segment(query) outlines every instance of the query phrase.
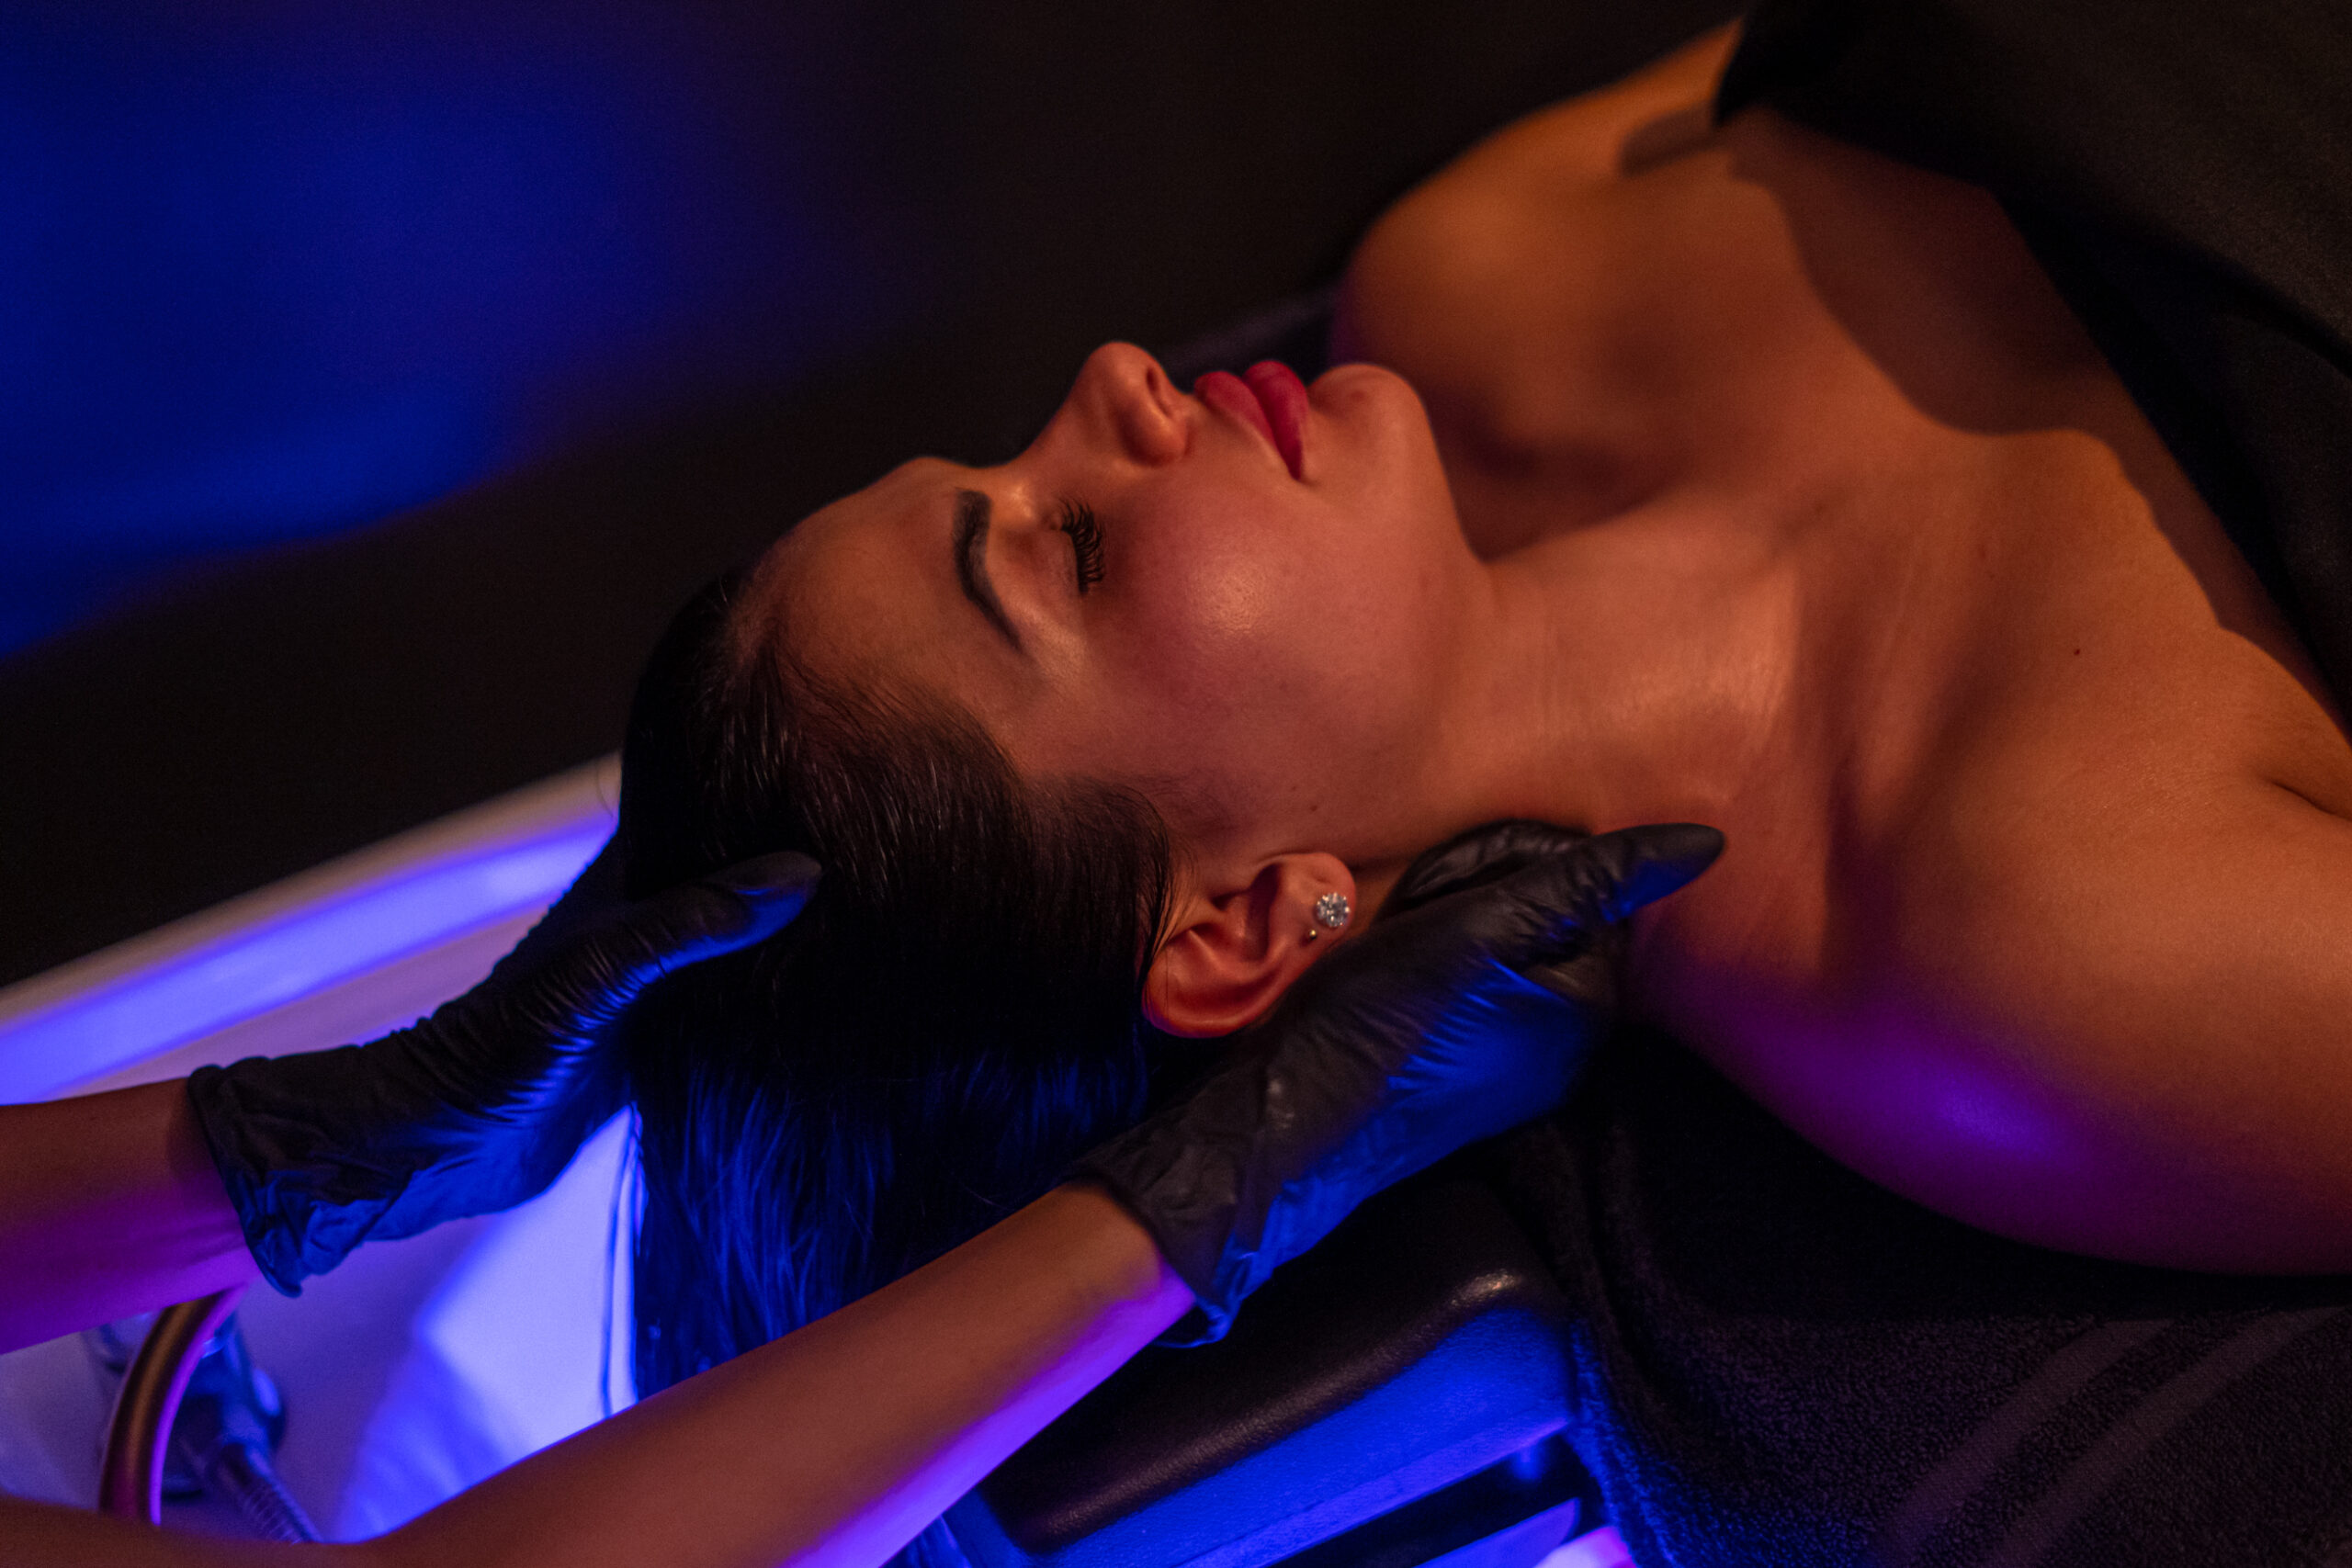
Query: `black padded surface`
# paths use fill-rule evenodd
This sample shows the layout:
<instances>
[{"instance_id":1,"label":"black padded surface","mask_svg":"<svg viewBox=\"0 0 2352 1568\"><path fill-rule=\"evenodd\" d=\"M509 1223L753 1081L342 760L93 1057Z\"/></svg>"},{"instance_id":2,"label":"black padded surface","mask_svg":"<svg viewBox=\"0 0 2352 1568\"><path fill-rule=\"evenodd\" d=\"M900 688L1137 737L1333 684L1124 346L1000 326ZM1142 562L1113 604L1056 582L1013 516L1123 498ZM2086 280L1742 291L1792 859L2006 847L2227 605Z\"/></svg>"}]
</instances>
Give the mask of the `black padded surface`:
<instances>
[{"instance_id":1,"label":"black padded surface","mask_svg":"<svg viewBox=\"0 0 2352 1568\"><path fill-rule=\"evenodd\" d=\"M998 1470L950 1514L951 1528L978 1568L1252 1568L1303 1550L1521 1450L1566 1423L1567 1407L1566 1307L1553 1279L1491 1191L1473 1179L1436 1174L1369 1203L1322 1245L1281 1270L1247 1305L1225 1341L1193 1349L1146 1351Z\"/></svg>"}]
</instances>

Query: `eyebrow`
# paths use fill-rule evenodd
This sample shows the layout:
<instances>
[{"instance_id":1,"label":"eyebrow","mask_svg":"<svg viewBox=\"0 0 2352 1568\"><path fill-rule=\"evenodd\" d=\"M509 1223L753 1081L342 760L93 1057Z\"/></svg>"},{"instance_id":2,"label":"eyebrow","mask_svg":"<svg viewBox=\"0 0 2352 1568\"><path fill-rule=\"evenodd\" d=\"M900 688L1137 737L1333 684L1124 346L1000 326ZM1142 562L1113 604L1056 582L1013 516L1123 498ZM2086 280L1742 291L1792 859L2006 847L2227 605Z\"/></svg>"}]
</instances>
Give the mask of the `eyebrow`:
<instances>
[{"instance_id":1,"label":"eyebrow","mask_svg":"<svg viewBox=\"0 0 2352 1568\"><path fill-rule=\"evenodd\" d=\"M986 493L970 490L957 490L953 549L959 581L964 593L1018 652L1022 642L1005 613L990 581L985 558L991 515L991 500Z\"/></svg>"}]
</instances>

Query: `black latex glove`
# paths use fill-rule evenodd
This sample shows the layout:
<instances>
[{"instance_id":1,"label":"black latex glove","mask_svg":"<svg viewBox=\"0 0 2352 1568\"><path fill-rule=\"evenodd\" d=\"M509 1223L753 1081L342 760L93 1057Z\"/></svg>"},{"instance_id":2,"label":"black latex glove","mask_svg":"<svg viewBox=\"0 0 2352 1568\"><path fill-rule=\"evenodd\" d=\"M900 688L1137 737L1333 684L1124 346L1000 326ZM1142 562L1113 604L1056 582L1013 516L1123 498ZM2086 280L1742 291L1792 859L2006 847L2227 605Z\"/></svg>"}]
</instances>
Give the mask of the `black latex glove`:
<instances>
[{"instance_id":1,"label":"black latex glove","mask_svg":"<svg viewBox=\"0 0 2352 1568\"><path fill-rule=\"evenodd\" d=\"M1614 921L1685 885L1713 863L1723 843L1715 829L1690 825L1646 827L1582 840L1536 824L1507 823L1459 840L1419 862L1398 890L1419 905L1383 919L1306 971L1269 1018L1235 1039L1233 1054L1181 1101L1082 1157L1074 1173L1101 1181L1141 1219L1200 1304L1163 1342L1198 1343L1222 1337L1238 1303L1277 1267L1314 1245L1364 1198L1462 1146L1538 1116L1563 1100L1613 1007L1613 964L1597 948Z\"/></svg>"},{"instance_id":2,"label":"black latex glove","mask_svg":"<svg viewBox=\"0 0 2352 1568\"><path fill-rule=\"evenodd\" d=\"M262 1274L284 1294L298 1294L300 1280L331 1269L362 1241L411 1235L446 1220L503 1210L541 1192L569 1163L582 1140L620 1107L624 1087L612 1027L643 988L671 970L764 940L797 916L818 879L814 862L787 852L747 862L632 904L617 896L617 852L609 845L567 894L481 984L413 1026L363 1045L200 1068L187 1082L196 1116Z\"/></svg>"}]
</instances>

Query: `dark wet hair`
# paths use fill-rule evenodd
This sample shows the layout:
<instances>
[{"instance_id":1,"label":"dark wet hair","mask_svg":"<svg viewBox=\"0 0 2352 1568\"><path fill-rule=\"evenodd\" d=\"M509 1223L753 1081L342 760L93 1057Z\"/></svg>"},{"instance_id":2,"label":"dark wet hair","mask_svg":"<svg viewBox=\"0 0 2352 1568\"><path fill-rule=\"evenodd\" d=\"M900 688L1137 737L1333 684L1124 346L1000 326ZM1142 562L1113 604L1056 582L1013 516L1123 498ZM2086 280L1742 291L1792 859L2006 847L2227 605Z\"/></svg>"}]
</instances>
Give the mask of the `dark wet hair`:
<instances>
[{"instance_id":1,"label":"dark wet hair","mask_svg":"<svg viewBox=\"0 0 2352 1568\"><path fill-rule=\"evenodd\" d=\"M729 626L741 576L716 582L679 613L639 680L623 755L620 839L633 897L757 852L800 849L823 865L821 886L797 922L761 947L684 970L648 991L628 1024L628 1069L639 1114L644 1200L635 1244L635 1375L647 1394L808 1323L936 1257L1046 1190L1074 1156L1141 1112L1148 1081L1139 984L1166 911L1171 854L1161 819L1140 795L1107 785L1026 782L970 716L911 692L831 689L775 650L741 649Z\"/></svg>"}]
</instances>

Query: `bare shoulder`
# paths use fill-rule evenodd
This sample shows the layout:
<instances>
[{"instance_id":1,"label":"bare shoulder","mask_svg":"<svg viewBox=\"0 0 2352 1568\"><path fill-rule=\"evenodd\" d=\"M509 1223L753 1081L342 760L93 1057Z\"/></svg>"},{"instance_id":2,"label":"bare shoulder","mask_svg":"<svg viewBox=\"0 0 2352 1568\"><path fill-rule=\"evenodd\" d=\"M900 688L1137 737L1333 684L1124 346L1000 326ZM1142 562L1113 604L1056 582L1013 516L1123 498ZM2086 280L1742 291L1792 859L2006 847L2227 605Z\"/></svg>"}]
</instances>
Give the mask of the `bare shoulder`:
<instances>
[{"instance_id":1,"label":"bare shoulder","mask_svg":"<svg viewBox=\"0 0 2352 1568\"><path fill-rule=\"evenodd\" d=\"M1472 147L1429 182L1431 186L1466 188L1487 187L1521 195L1616 175L1670 153L1706 133L1714 91L1739 38L1736 24L1713 29L1619 81L1521 117Z\"/></svg>"},{"instance_id":2,"label":"bare shoulder","mask_svg":"<svg viewBox=\"0 0 2352 1568\"><path fill-rule=\"evenodd\" d=\"M2165 1267L2267 1273L2352 1270L2352 821L2221 752L2181 765L2136 715L2122 723L2083 724L2077 742L1980 737L1968 743L1887 840L1831 868L1835 957L1818 984L1785 997L1767 983L1705 987L1685 1036L1809 1141L1872 1180L1961 1221L2039 1246Z\"/></svg>"},{"instance_id":3,"label":"bare shoulder","mask_svg":"<svg viewBox=\"0 0 2352 1568\"><path fill-rule=\"evenodd\" d=\"M1939 1038L2064 1158L2074 1188L2053 1200L2047 1163L2022 1161L2015 1204L1981 1173L2009 1156L1971 1145L1948 1164L1957 1179L1913 1172L1920 1195L1975 1222L2050 1245L2177 1267L2293 1271L2352 1267L2352 748L2315 703L2259 651L2175 632L2177 649L2131 649L2107 669L2071 678L2063 667L2098 660L2086 638L2044 646L2041 699L1993 696L1983 722L1960 727L1883 864L1872 933L1850 933L1888 995L1904 997L1903 1039Z\"/></svg>"},{"instance_id":4,"label":"bare shoulder","mask_svg":"<svg viewBox=\"0 0 2352 1568\"><path fill-rule=\"evenodd\" d=\"M2324 939L2305 952L2307 980L2328 974L2342 1021L2338 1042L2352 1066L2352 750L2290 682L2177 678L2177 661L2150 656L2136 680L2086 678L2072 694L2010 703L2008 713L1956 729L1900 820L1887 877L1902 888L1903 919L1877 929L1904 948L1899 963L1975 970L2052 1027L2082 1041L2165 1038L2189 1023L2176 990L2194 973L2211 985L2210 1001L2242 1013L2258 995L2274 1003L2299 941ZM2052 663L2088 657L2052 647Z\"/></svg>"},{"instance_id":5,"label":"bare shoulder","mask_svg":"<svg viewBox=\"0 0 2352 1568\"><path fill-rule=\"evenodd\" d=\"M1397 201L1368 231L1351 261L1341 311L1341 343L1387 340L1420 322L1443 319L1448 304L1488 299L1496 277L1524 264L1529 234L1557 205L1623 176L1631 162L1659 156L1704 135L1713 87L1736 41L1736 26L1713 30L1623 81L1530 114L1489 135Z\"/></svg>"},{"instance_id":6,"label":"bare shoulder","mask_svg":"<svg viewBox=\"0 0 2352 1568\"><path fill-rule=\"evenodd\" d=\"M2105 971L2147 965L2141 996L2160 991L2158 953L2211 940L2214 921L2233 921L2248 942L2267 942L2294 913L2335 900L2344 956L2352 960L2352 746L2319 675L2201 504L2151 504L2143 491L2112 479L2074 502L2017 508L2043 521L2030 545L2011 529L1990 528L1984 589L1960 626L1933 759L1921 758L1901 820L1907 886L1956 928L1928 931L1931 942L1967 931L1972 945L2003 945L2001 931L2028 925L2044 934L2038 950ZM2093 438L2075 431L2037 437L2098 452Z\"/></svg>"}]
</instances>

